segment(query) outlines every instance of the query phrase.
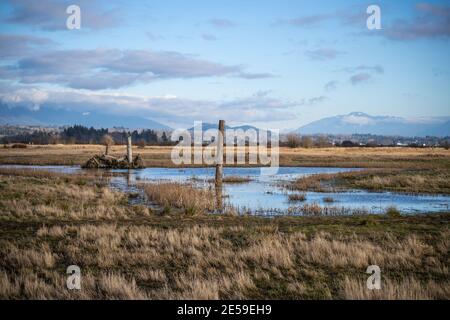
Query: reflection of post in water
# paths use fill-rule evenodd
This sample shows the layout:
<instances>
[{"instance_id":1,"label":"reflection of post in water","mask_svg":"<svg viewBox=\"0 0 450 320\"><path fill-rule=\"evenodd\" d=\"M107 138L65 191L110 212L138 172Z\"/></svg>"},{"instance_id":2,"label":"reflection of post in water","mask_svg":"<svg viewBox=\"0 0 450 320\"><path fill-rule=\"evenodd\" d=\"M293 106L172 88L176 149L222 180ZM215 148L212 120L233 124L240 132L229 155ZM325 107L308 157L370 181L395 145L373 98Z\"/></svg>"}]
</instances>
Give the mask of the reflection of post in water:
<instances>
[{"instance_id":1,"label":"reflection of post in water","mask_svg":"<svg viewBox=\"0 0 450 320\"><path fill-rule=\"evenodd\" d=\"M129 187L131 184L131 170L129 169L128 168L126 176L127 186Z\"/></svg>"},{"instance_id":2,"label":"reflection of post in water","mask_svg":"<svg viewBox=\"0 0 450 320\"><path fill-rule=\"evenodd\" d=\"M222 185L218 186L216 185L215 189L216 203L216 209L220 211L223 209L222 198Z\"/></svg>"},{"instance_id":3,"label":"reflection of post in water","mask_svg":"<svg viewBox=\"0 0 450 320\"><path fill-rule=\"evenodd\" d=\"M216 202L216 206L218 210L222 210L222 187L223 165L223 154L224 140L225 120L219 120L218 132L217 141L216 164L215 180Z\"/></svg>"}]
</instances>

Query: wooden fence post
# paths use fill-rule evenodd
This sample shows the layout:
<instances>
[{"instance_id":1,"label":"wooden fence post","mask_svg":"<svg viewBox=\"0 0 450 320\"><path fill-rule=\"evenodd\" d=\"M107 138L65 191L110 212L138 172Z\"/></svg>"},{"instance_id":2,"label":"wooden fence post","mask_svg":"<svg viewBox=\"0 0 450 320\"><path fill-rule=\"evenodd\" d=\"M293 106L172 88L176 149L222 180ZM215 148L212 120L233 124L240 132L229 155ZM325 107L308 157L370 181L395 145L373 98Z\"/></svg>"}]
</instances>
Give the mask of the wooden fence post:
<instances>
[{"instance_id":1,"label":"wooden fence post","mask_svg":"<svg viewBox=\"0 0 450 320\"><path fill-rule=\"evenodd\" d=\"M128 163L131 164L133 160L132 157L132 145L131 134L128 134L127 141L127 153Z\"/></svg>"},{"instance_id":2,"label":"wooden fence post","mask_svg":"<svg viewBox=\"0 0 450 320\"><path fill-rule=\"evenodd\" d=\"M223 120L219 120L218 132L217 143L216 164L216 169L215 182L216 186L222 184L223 168L223 158L224 150L223 152L224 142L224 137L225 121Z\"/></svg>"},{"instance_id":3,"label":"wooden fence post","mask_svg":"<svg viewBox=\"0 0 450 320\"><path fill-rule=\"evenodd\" d=\"M216 195L217 207L220 211L222 208L222 188L223 166L223 157L224 153L223 148L224 147L225 121L223 120L219 120L217 140L216 161L215 183Z\"/></svg>"}]
</instances>

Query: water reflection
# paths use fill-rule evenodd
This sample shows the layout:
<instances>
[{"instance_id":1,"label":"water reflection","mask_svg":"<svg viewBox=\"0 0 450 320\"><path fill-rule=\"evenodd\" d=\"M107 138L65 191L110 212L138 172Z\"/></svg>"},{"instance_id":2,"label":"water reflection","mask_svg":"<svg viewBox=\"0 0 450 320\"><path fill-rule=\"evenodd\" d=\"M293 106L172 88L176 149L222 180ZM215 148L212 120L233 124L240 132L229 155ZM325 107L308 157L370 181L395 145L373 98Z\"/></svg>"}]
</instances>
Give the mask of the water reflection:
<instances>
[{"instance_id":1,"label":"water reflection","mask_svg":"<svg viewBox=\"0 0 450 320\"><path fill-rule=\"evenodd\" d=\"M219 213L228 203L241 211L246 211L246 209L263 214L279 214L298 204L289 202L288 196L291 192L281 188L280 184L300 177L318 173L331 173L352 171L360 169L336 168L322 168L282 167L276 176L260 176L260 168L231 168L225 167L224 176L238 176L249 177L251 181L247 183L235 184L225 184L220 188L215 188L217 209ZM384 212L387 207L394 205L404 213L445 212L450 211L450 197L445 195L412 195L387 192L378 193L354 190L340 193L328 193L306 192L306 201L301 204L317 203L322 206L343 206L347 208L365 208L372 212L379 213ZM202 187L215 187L211 182L215 175L215 168L149 168L137 170L121 170L99 171L102 177L113 189L141 194L134 201L142 201L143 197L142 190L137 187L137 183L146 183L160 181L190 182ZM80 167L70 166L2 166L6 167L29 168L68 173L74 173L83 171ZM323 200L328 197L333 198L334 202L330 204Z\"/></svg>"},{"instance_id":2,"label":"water reflection","mask_svg":"<svg viewBox=\"0 0 450 320\"><path fill-rule=\"evenodd\" d=\"M215 185L215 189L216 205L216 209L218 213L222 213L223 211L223 198L222 200L223 185L221 184L217 185Z\"/></svg>"}]
</instances>

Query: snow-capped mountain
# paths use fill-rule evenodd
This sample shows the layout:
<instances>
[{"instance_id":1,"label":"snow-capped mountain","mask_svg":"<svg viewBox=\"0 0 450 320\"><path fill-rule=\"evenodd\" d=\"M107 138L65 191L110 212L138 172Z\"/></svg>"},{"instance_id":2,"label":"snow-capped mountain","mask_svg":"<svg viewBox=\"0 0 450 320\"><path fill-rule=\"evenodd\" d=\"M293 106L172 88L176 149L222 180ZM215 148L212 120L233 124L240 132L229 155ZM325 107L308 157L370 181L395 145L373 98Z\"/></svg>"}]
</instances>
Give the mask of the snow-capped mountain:
<instances>
[{"instance_id":1,"label":"snow-capped mountain","mask_svg":"<svg viewBox=\"0 0 450 320\"><path fill-rule=\"evenodd\" d=\"M450 136L450 117L430 117L408 118L389 116L373 116L360 112L353 112L348 114L325 118L308 124L299 128L296 132L300 134L370 134L383 135L406 136Z\"/></svg>"}]
</instances>

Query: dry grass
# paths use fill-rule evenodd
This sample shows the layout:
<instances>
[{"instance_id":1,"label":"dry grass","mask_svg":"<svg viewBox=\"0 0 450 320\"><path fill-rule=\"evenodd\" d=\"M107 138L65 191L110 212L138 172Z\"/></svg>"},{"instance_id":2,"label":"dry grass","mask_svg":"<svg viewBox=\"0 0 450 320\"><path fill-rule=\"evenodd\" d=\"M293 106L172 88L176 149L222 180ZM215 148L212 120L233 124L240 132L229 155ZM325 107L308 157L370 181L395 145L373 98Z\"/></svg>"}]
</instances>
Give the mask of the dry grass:
<instances>
[{"instance_id":1,"label":"dry grass","mask_svg":"<svg viewBox=\"0 0 450 320\"><path fill-rule=\"evenodd\" d=\"M136 206L127 206L127 198L124 194L113 191L107 187L105 182L100 182L91 175L71 175L33 170L1 169L0 174L0 189L1 193L0 202L1 213L0 220L20 220L41 219L52 220L65 218L74 220L93 219L122 219L145 215L149 215L149 209Z\"/></svg>"},{"instance_id":2,"label":"dry grass","mask_svg":"<svg viewBox=\"0 0 450 320\"><path fill-rule=\"evenodd\" d=\"M395 218L395 217L399 217L401 214L401 212L396 208L398 207L392 206L391 206L386 209L385 213L387 216Z\"/></svg>"},{"instance_id":3,"label":"dry grass","mask_svg":"<svg viewBox=\"0 0 450 320\"><path fill-rule=\"evenodd\" d=\"M164 207L174 207L183 210L185 213L190 215L206 213L214 211L216 202L215 201L215 193L209 189L200 189L188 184L184 184L171 182L165 183L144 184L143 187L149 199Z\"/></svg>"},{"instance_id":4,"label":"dry grass","mask_svg":"<svg viewBox=\"0 0 450 320\"><path fill-rule=\"evenodd\" d=\"M407 278L401 281L388 279L383 279L381 290L369 290L364 282L364 279L356 279L346 277L344 281L342 293L345 299L360 300L372 300L376 299L389 300L412 300L449 299L450 293L450 281L444 281L444 285L436 283L436 281L431 280L423 281L419 281L413 277Z\"/></svg>"},{"instance_id":5,"label":"dry grass","mask_svg":"<svg viewBox=\"0 0 450 320\"><path fill-rule=\"evenodd\" d=\"M52 253L50 248L46 242L40 248L36 249L21 249L13 244L9 244L2 248L5 260L7 264L14 265L18 265L24 268L41 267L46 268L50 268L54 267L55 263L55 257Z\"/></svg>"},{"instance_id":6,"label":"dry grass","mask_svg":"<svg viewBox=\"0 0 450 320\"><path fill-rule=\"evenodd\" d=\"M253 180L249 177L241 176L224 176L222 180L223 183L237 184L242 183L247 183ZM214 182L214 179L212 179L208 181L210 182Z\"/></svg>"},{"instance_id":7,"label":"dry grass","mask_svg":"<svg viewBox=\"0 0 450 320\"><path fill-rule=\"evenodd\" d=\"M368 240L354 234L341 235L319 232L308 236L301 232L281 233L275 229L260 228L252 229L255 234L248 238L245 246L237 247L230 235L242 235L247 233L243 227L217 228L195 226L186 228L167 230L146 226L119 226L108 224L97 225L65 226L55 230L55 236L45 240L51 233L46 226L36 230L41 236L21 249L1 241L0 284L0 298L40 298L137 299L237 299L257 297L311 298L311 294L324 298L366 299L371 298L449 299L447 261L440 256L440 250L426 243L416 236L409 236L401 240L388 233L382 242ZM64 269L68 263L74 263L82 267L82 291L74 292L66 290ZM375 293L365 289L365 269L372 264L377 264L383 269L382 290ZM328 278L327 269L337 276L336 282ZM440 233L437 238L444 242L447 235ZM46 242L54 239L51 249ZM390 277L396 277L396 282L390 281ZM421 274L425 275L424 279L417 278Z\"/></svg>"},{"instance_id":8,"label":"dry grass","mask_svg":"<svg viewBox=\"0 0 450 320\"><path fill-rule=\"evenodd\" d=\"M376 191L381 190L389 190L398 192L419 193L441 193L450 194L450 171L445 169L437 171L407 172L401 172L390 175L383 174L377 175L368 174L349 181L348 183L352 185L356 188L365 189Z\"/></svg>"},{"instance_id":9,"label":"dry grass","mask_svg":"<svg viewBox=\"0 0 450 320\"><path fill-rule=\"evenodd\" d=\"M306 194L299 193L297 194L291 194L288 196L288 200L291 202L301 202L306 201L307 197L306 198Z\"/></svg>"},{"instance_id":10,"label":"dry grass","mask_svg":"<svg viewBox=\"0 0 450 320\"><path fill-rule=\"evenodd\" d=\"M449 167L450 161L450 150L425 148L296 148L292 149L281 147L280 152L280 166L335 167L392 168L426 168L431 169L439 167ZM0 164L31 164L42 165L46 164L81 165L94 154L100 154L104 152L104 146L100 145L30 145L25 149L3 148L0 154ZM148 146L139 149L139 153L142 157L147 167L174 167L170 159L172 147ZM125 154L125 146L111 146L110 155L119 156ZM239 151L245 153L247 159L249 154L253 154L257 152L256 148L238 148L234 147L235 156ZM229 148L224 148L226 153Z\"/></svg>"},{"instance_id":11,"label":"dry grass","mask_svg":"<svg viewBox=\"0 0 450 320\"><path fill-rule=\"evenodd\" d=\"M330 180L335 176L332 174L314 174L308 176L302 177L294 181L293 183L286 185L286 187L294 190L305 191L312 191L319 192L334 191L327 187L323 185Z\"/></svg>"},{"instance_id":12,"label":"dry grass","mask_svg":"<svg viewBox=\"0 0 450 320\"><path fill-rule=\"evenodd\" d=\"M450 194L450 172L449 168L442 168L438 170L416 170L418 169L401 170L385 169L367 170L329 174L316 174L298 179L287 188L304 191L310 190L320 192L328 192L341 191L347 189L363 189L373 191L388 191L408 193L433 193Z\"/></svg>"},{"instance_id":13,"label":"dry grass","mask_svg":"<svg viewBox=\"0 0 450 320\"><path fill-rule=\"evenodd\" d=\"M337 216L360 215L367 215L371 212L365 208L350 208L342 206L322 206L317 203L309 203L298 206L292 206L287 209L287 214L293 215L310 216Z\"/></svg>"},{"instance_id":14,"label":"dry grass","mask_svg":"<svg viewBox=\"0 0 450 320\"><path fill-rule=\"evenodd\" d=\"M388 218L383 216L351 217L287 217L271 219L214 215L187 216L178 214L162 216L148 211L144 214L126 202L126 197L118 193L108 191L91 181L84 181L81 188L76 179L28 175L23 172L18 176L0 174L0 299L288 299L335 299L408 298L449 299L449 264L450 232L448 226L448 215ZM376 293L365 290L367 265L378 264L382 271L382 290ZM74 264L81 268L81 290L67 290L66 285L66 267ZM181 206L185 206L191 190L178 186L168 186L171 200L176 202L178 191L182 194ZM86 212L80 215L82 206ZM377 223L365 223L370 219Z\"/></svg>"}]
</instances>

